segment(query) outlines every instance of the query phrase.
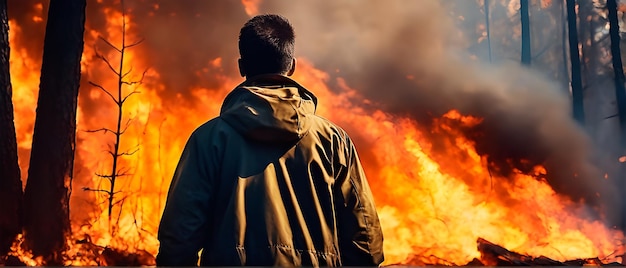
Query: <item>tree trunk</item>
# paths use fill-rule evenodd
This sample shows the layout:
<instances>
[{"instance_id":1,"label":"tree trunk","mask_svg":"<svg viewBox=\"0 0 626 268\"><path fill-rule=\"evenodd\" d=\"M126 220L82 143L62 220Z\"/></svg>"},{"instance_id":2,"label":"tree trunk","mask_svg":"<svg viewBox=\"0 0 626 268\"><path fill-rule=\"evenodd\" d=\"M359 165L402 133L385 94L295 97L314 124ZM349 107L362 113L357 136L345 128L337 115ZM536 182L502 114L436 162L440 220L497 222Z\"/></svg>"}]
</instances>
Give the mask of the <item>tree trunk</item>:
<instances>
[{"instance_id":1,"label":"tree trunk","mask_svg":"<svg viewBox=\"0 0 626 268\"><path fill-rule=\"evenodd\" d=\"M80 79L80 63L82 55L86 0L50 0L44 47L40 84L28 179L24 196L25 247L31 250L35 256L42 256L47 265L62 265L62 253L66 248L65 240L69 232L69 196L68 189L71 184L75 146L77 97Z\"/></svg>"},{"instance_id":2,"label":"tree trunk","mask_svg":"<svg viewBox=\"0 0 626 268\"><path fill-rule=\"evenodd\" d=\"M610 35L611 47L612 64L614 72L614 77L618 114L620 130L620 151L622 154L626 154L626 91L624 84L625 80L621 57L619 27L617 13L617 5L616 0L607 0L608 18L610 26L609 35ZM621 167L620 186L621 191L626 190L626 164L622 163ZM622 230L626 230L626 209L623 208L621 226ZM626 204L626 195L622 194L623 199L621 204Z\"/></svg>"},{"instance_id":3,"label":"tree trunk","mask_svg":"<svg viewBox=\"0 0 626 268\"><path fill-rule=\"evenodd\" d=\"M576 6L575 0L567 0L567 14L570 56L571 66L571 84L573 100L573 113L574 119L583 125L585 120L583 101L583 92L579 51L579 46L577 26L577 15L575 10Z\"/></svg>"},{"instance_id":4,"label":"tree trunk","mask_svg":"<svg viewBox=\"0 0 626 268\"><path fill-rule=\"evenodd\" d=\"M570 67L571 63L568 52L569 48L568 43L569 45L568 37L569 39L568 30L568 20L567 16L568 12L566 4L564 0L557 1L559 4L559 24L561 27L561 44L562 60L561 71L563 79L563 89L569 93L570 87L570 74L571 76Z\"/></svg>"},{"instance_id":5,"label":"tree trunk","mask_svg":"<svg viewBox=\"0 0 626 268\"><path fill-rule=\"evenodd\" d=\"M531 63L531 43L530 31L529 8L529 0L520 0L521 29L521 64L529 66Z\"/></svg>"},{"instance_id":6,"label":"tree trunk","mask_svg":"<svg viewBox=\"0 0 626 268\"><path fill-rule=\"evenodd\" d=\"M484 0L484 6L486 34L487 35L488 55L489 60L490 64L493 61L492 58L491 37L490 26L490 17L489 0Z\"/></svg>"},{"instance_id":7,"label":"tree trunk","mask_svg":"<svg viewBox=\"0 0 626 268\"><path fill-rule=\"evenodd\" d=\"M0 0L0 259L7 254L17 234L21 233L22 224L21 220L22 206L22 184L18 162L17 148L12 101L12 89L9 68L9 56L10 52L8 32L7 0Z\"/></svg>"}]
</instances>

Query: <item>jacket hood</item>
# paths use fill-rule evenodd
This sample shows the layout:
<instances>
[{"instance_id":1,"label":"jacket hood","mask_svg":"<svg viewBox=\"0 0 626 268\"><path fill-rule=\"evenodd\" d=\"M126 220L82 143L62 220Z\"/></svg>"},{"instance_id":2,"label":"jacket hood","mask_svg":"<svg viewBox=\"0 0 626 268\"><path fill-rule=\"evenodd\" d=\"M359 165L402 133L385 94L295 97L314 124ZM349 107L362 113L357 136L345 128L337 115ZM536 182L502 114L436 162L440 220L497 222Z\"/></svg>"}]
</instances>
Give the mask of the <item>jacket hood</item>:
<instances>
[{"instance_id":1,"label":"jacket hood","mask_svg":"<svg viewBox=\"0 0 626 268\"><path fill-rule=\"evenodd\" d=\"M225 99L220 112L220 117L241 134L250 139L266 142L288 142L300 139L310 128L310 116L314 115L318 99L309 91L290 78L282 75L260 75L248 79L233 90Z\"/></svg>"}]
</instances>

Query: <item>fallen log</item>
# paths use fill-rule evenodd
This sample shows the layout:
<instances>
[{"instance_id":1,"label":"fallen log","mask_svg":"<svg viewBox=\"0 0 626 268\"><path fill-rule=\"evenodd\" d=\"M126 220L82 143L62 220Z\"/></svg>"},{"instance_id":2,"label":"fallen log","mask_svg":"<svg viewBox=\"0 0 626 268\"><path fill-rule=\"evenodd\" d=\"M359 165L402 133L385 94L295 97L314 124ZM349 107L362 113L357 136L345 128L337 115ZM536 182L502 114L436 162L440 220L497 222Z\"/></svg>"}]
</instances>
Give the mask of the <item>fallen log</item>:
<instances>
[{"instance_id":1,"label":"fallen log","mask_svg":"<svg viewBox=\"0 0 626 268\"><path fill-rule=\"evenodd\" d=\"M156 262L155 257L145 250L138 250L134 252L128 252L126 250L100 246L92 243L89 236L84 239L76 241L76 244L81 245L81 249L75 258L78 263L83 263L94 262L98 266L155 266Z\"/></svg>"},{"instance_id":2,"label":"fallen log","mask_svg":"<svg viewBox=\"0 0 626 268\"><path fill-rule=\"evenodd\" d=\"M404 262L386 265L386 267L392 267L397 266L401 267L414 266L506 266L596 266L625 266L616 262L604 262L598 258L577 259L562 261L558 261L545 256L541 256L535 257L514 252L494 243L482 238L477 238L477 248L480 253L480 257L473 259L465 265L461 264L456 264L447 260L443 257L427 254L427 250L421 252L417 252L409 257Z\"/></svg>"},{"instance_id":3,"label":"fallen log","mask_svg":"<svg viewBox=\"0 0 626 268\"><path fill-rule=\"evenodd\" d=\"M488 241L482 238L477 238L478 250L481 254L480 262L484 265L489 266L585 266L589 265L600 266L623 266L619 263L604 263L598 258L568 260L563 262L557 261L544 256L534 257L510 251L503 247Z\"/></svg>"},{"instance_id":4,"label":"fallen log","mask_svg":"<svg viewBox=\"0 0 626 268\"><path fill-rule=\"evenodd\" d=\"M481 262L488 266L528 266L532 265L533 258L531 257L510 251L500 246L490 242L482 238L478 238L477 241L478 246L478 250L481 254Z\"/></svg>"},{"instance_id":5,"label":"fallen log","mask_svg":"<svg viewBox=\"0 0 626 268\"><path fill-rule=\"evenodd\" d=\"M132 253L121 250L110 248L106 248L101 254L99 259L102 266L155 266L156 264L155 258L149 253L144 250L140 250Z\"/></svg>"}]
</instances>

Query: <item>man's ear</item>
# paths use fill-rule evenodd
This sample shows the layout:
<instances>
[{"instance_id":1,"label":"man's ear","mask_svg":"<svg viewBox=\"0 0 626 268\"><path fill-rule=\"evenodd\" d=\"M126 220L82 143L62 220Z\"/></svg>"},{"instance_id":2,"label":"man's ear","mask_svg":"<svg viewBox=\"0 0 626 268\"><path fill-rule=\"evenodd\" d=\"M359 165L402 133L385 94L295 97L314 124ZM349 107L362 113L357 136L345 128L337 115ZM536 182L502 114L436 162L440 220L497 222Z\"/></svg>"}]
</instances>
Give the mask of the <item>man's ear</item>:
<instances>
[{"instance_id":1,"label":"man's ear","mask_svg":"<svg viewBox=\"0 0 626 268\"><path fill-rule=\"evenodd\" d=\"M243 60L242 59L238 59L238 64L239 72L242 77L245 77L246 76L246 72L243 64Z\"/></svg>"},{"instance_id":2,"label":"man's ear","mask_svg":"<svg viewBox=\"0 0 626 268\"><path fill-rule=\"evenodd\" d=\"M293 58L291 66L291 68L287 73L287 74L285 75L290 76L295 72L296 66L296 60L297 59Z\"/></svg>"}]
</instances>

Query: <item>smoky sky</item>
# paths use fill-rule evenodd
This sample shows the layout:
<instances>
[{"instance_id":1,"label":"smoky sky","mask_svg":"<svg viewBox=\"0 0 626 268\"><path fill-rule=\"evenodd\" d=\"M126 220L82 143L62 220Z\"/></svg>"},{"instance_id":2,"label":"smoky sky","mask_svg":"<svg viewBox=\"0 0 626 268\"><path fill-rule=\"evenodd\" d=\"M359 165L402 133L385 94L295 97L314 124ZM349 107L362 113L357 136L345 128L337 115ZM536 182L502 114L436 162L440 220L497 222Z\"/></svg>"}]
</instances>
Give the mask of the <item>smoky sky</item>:
<instances>
[{"instance_id":1,"label":"smoky sky","mask_svg":"<svg viewBox=\"0 0 626 268\"><path fill-rule=\"evenodd\" d=\"M238 50L237 45L239 30L248 17L239 1L218 1L186 0L184 1L134 1L132 5L133 14L135 23L140 26L139 35L145 38L146 48L145 52L151 66L159 70L168 92L183 92L194 86L201 86L211 88L219 85L212 80L214 76L210 75L204 77L194 76L195 71L199 70L208 65L211 60L221 57L224 71L229 75L234 77L238 74L237 67ZM153 10L153 16L143 10L147 5L158 5L158 9Z\"/></svg>"}]
</instances>

